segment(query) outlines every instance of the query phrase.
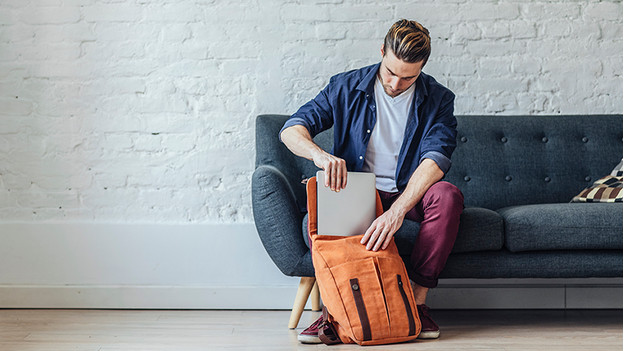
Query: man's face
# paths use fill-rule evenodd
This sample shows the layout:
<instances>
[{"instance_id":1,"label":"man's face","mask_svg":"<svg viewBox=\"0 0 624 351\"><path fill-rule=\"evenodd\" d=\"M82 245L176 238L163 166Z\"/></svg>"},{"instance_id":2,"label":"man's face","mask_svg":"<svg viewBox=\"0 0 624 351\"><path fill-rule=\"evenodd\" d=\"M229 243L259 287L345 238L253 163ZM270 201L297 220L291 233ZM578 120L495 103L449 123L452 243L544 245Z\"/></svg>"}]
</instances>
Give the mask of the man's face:
<instances>
[{"instance_id":1,"label":"man's face","mask_svg":"<svg viewBox=\"0 0 624 351\"><path fill-rule=\"evenodd\" d=\"M395 97L408 89L416 80L421 72L423 65L422 61L414 63L408 63L401 60L396 57L392 50L388 50L384 56L384 47L382 45L382 60L379 72L380 77L386 94L392 97Z\"/></svg>"}]
</instances>

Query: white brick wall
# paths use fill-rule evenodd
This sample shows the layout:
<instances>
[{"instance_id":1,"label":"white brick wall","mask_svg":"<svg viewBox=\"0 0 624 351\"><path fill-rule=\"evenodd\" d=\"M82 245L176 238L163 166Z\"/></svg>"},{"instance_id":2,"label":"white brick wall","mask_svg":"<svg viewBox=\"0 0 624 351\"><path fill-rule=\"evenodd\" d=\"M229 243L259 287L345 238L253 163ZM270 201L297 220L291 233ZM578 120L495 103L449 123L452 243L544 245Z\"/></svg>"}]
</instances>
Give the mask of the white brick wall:
<instances>
[{"instance_id":1,"label":"white brick wall","mask_svg":"<svg viewBox=\"0 0 624 351\"><path fill-rule=\"evenodd\" d=\"M398 18L416 18L430 29L433 40L433 55L425 70L457 93L456 114L553 114L622 113L622 5L621 1L515 0L442 0L433 2L330 0L308 1L277 0L255 1L181 0L1 0L0 11L0 219L4 221L70 220L128 222L251 222L250 182L254 159L254 117L260 113L290 113L315 95L333 74L379 61L380 43L388 27Z\"/></svg>"}]
</instances>

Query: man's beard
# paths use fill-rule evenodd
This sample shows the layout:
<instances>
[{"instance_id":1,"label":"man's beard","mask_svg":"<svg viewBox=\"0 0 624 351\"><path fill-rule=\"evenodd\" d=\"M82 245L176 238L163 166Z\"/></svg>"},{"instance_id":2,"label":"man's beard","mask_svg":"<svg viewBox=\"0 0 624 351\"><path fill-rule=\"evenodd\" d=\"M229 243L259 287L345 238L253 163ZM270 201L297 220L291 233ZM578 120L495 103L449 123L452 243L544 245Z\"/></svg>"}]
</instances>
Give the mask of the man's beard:
<instances>
[{"instance_id":1,"label":"man's beard","mask_svg":"<svg viewBox=\"0 0 624 351\"><path fill-rule=\"evenodd\" d=\"M388 86L382 84L384 89L384 92L389 96L393 98L397 97L399 95L407 90L408 89L400 90L394 90Z\"/></svg>"}]
</instances>

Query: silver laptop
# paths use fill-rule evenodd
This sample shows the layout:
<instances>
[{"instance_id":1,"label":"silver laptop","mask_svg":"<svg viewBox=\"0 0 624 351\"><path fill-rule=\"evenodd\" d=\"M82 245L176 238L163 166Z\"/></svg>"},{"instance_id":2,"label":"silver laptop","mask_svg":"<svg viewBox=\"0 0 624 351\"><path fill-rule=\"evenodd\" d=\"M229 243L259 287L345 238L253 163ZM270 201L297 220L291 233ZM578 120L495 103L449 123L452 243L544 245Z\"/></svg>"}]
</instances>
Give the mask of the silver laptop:
<instances>
[{"instance_id":1,"label":"silver laptop","mask_svg":"<svg viewBox=\"0 0 624 351\"><path fill-rule=\"evenodd\" d=\"M323 235L334 235L347 236L364 234L370 225L375 220L376 208L376 182L374 173L352 172L348 172L347 177L347 187L337 192L332 191L329 187L325 187L325 171L317 171L317 220L318 234Z\"/></svg>"}]
</instances>

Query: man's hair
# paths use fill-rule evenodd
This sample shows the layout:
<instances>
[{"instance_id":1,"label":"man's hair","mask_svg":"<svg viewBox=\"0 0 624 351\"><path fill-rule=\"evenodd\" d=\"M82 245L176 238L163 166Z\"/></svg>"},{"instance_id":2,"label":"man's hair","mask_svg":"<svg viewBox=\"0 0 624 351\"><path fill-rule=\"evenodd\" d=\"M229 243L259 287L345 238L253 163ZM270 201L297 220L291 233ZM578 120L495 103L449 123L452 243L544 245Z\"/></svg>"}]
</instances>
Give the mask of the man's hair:
<instances>
[{"instance_id":1,"label":"man's hair","mask_svg":"<svg viewBox=\"0 0 624 351\"><path fill-rule=\"evenodd\" d=\"M423 61L423 67L427 61L431 51L429 31L418 22L402 19L393 24L386 35L384 41L384 56L389 49L394 53L397 58L408 63L414 63Z\"/></svg>"}]
</instances>

